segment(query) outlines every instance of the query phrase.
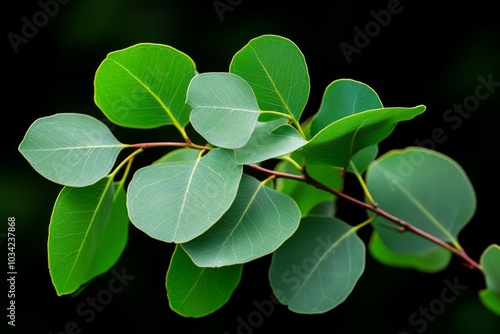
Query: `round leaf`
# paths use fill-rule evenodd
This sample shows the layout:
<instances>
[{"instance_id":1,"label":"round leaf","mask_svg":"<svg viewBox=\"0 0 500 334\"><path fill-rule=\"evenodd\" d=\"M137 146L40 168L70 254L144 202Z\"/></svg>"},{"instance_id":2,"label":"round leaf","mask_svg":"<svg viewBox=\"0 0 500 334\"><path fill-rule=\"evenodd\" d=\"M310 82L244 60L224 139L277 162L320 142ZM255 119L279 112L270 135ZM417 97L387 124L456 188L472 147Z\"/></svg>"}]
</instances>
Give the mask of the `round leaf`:
<instances>
[{"instance_id":1,"label":"round leaf","mask_svg":"<svg viewBox=\"0 0 500 334\"><path fill-rule=\"evenodd\" d=\"M113 135L107 126L98 120L88 115L72 113L62 113L37 119L29 128L19 147L21 153L36 171L48 179L56 183L75 187L91 185L106 176L111 170L119 153L126 145L120 143Z\"/></svg>"},{"instance_id":2,"label":"round leaf","mask_svg":"<svg viewBox=\"0 0 500 334\"><path fill-rule=\"evenodd\" d=\"M238 76L230 73L204 73L196 76L191 82L188 92L188 103L193 109L190 118L193 128L209 142L216 146L224 148L238 148L244 146L248 141L256 125L260 112L254 93L248 83Z\"/></svg>"},{"instance_id":3,"label":"round leaf","mask_svg":"<svg viewBox=\"0 0 500 334\"><path fill-rule=\"evenodd\" d=\"M301 216L298 206L289 196L265 186L255 178L247 175L243 175L237 195L232 205L219 221L206 232L190 242L183 244L184 248L196 264L201 267L218 267L248 262L273 252L287 239L294 233L298 226Z\"/></svg>"},{"instance_id":4,"label":"round leaf","mask_svg":"<svg viewBox=\"0 0 500 334\"><path fill-rule=\"evenodd\" d=\"M127 48L109 53L97 70L94 83L96 104L109 119L116 124L127 127L138 128L152 128L172 124L179 128L183 128L189 122L189 108L185 107L186 94L189 83L196 73L195 64L186 54L170 46L151 43L140 43Z\"/></svg>"},{"instance_id":5,"label":"round leaf","mask_svg":"<svg viewBox=\"0 0 500 334\"><path fill-rule=\"evenodd\" d=\"M470 181L463 170L455 161L440 153L420 147L412 147L402 150L393 150L385 154L371 164L367 171L366 184L373 198L379 207L393 215L400 218L442 240L457 244L457 236L460 231L470 220L475 212L476 204L475 193ZM411 233L401 233L395 228L395 224L379 216L374 219L373 225L385 245L392 251L412 255L427 254L435 250L439 246L426 239Z\"/></svg>"},{"instance_id":6,"label":"round leaf","mask_svg":"<svg viewBox=\"0 0 500 334\"><path fill-rule=\"evenodd\" d=\"M239 75L249 83L255 93L261 110L277 111L288 115L299 121L308 99L310 88L308 69L303 55L295 43L283 37L274 35L263 35L252 40L233 56L230 66L230 72Z\"/></svg>"},{"instance_id":7,"label":"round leaf","mask_svg":"<svg viewBox=\"0 0 500 334\"><path fill-rule=\"evenodd\" d=\"M220 149L213 149L204 156L192 161L165 162L141 168L134 175L129 185L127 203L130 219L135 226L152 237L167 242L186 242L200 235L213 225L229 208L235 198L242 173L242 166L235 163L232 152Z\"/></svg>"},{"instance_id":8,"label":"round leaf","mask_svg":"<svg viewBox=\"0 0 500 334\"><path fill-rule=\"evenodd\" d=\"M273 255L269 275L271 285L275 295L281 303L288 305L289 309L297 313L324 313L334 308L343 302L351 292L364 270L365 262L365 247L363 241L355 234L356 230L347 224L335 218L325 217L304 217L301 222L297 232L282 245Z\"/></svg>"}]
</instances>

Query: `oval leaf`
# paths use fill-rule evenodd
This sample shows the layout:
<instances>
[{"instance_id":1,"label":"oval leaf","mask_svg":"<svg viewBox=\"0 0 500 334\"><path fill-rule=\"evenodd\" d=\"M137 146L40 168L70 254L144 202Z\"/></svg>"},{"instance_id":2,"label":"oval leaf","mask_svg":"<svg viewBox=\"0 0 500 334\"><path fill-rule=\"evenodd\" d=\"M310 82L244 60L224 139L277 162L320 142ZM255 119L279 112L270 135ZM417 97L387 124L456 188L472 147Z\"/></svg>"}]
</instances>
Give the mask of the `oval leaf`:
<instances>
[{"instance_id":1,"label":"oval leaf","mask_svg":"<svg viewBox=\"0 0 500 334\"><path fill-rule=\"evenodd\" d=\"M457 236L461 229L467 224L474 214L476 206L475 193L470 181L460 166L447 156L431 150L419 147L412 147L402 150L392 150L373 162L367 170L366 183L373 198L379 207L397 217L402 219L440 239L458 245ZM386 246L392 251L412 255L427 254L436 250L439 246L426 239L411 233L401 233L395 228L395 224L381 217L376 217L373 222L373 226Z\"/></svg>"},{"instance_id":2,"label":"oval leaf","mask_svg":"<svg viewBox=\"0 0 500 334\"><path fill-rule=\"evenodd\" d=\"M214 312L223 306L230 298L232 294L240 282L243 265L228 266L223 268L201 268L195 265L190 258L181 247L177 245L172 256L166 277L166 287L169 303L172 310L185 317L192 317L196 318L205 316Z\"/></svg>"},{"instance_id":3,"label":"oval leaf","mask_svg":"<svg viewBox=\"0 0 500 334\"><path fill-rule=\"evenodd\" d=\"M382 103L377 94L371 87L361 82L350 79L339 79L331 83L325 90L320 107L311 124L311 133L313 136L332 123L345 117L364 111L372 109L379 109L383 107Z\"/></svg>"},{"instance_id":4,"label":"oval leaf","mask_svg":"<svg viewBox=\"0 0 500 334\"><path fill-rule=\"evenodd\" d=\"M219 221L206 232L190 242L183 244L184 249L199 267L218 267L248 262L273 252L287 239L294 233L298 226L301 216L298 206L289 196L265 186L262 182L248 175L243 175L237 195L232 205Z\"/></svg>"},{"instance_id":5,"label":"oval leaf","mask_svg":"<svg viewBox=\"0 0 500 334\"><path fill-rule=\"evenodd\" d=\"M254 93L248 83L239 76L229 73L205 73L198 75L192 80L188 90L188 104L193 108L190 117L193 128L212 144L224 148L240 148L247 143L256 125L260 112Z\"/></svg>"},{"instance_id":6,"label":"oval leaf","mask_svg":"<svg viewBox=\"0 0 500 334\"><path fill-rule=\"evenodd\" d=\"M500 246L493 244L486 249L481 256L480 261L481 266L482 266L486 284L486 289L480 290L479 295L480 299L485 307L486 307L496 314L500 316Z\"/></svg>"},{"instance_id":7,"label":"oval leaf","mask_svg":"<svg viewBox=\"0 0 500 334\"><path fill-rule=\"evenodd\" d=\"M309 161L317 163L341 167L347 167L352 158L357 152L366 147L377 144L391 134L398 122L409 120L420 114L425 110L425 106L417 106L412 108L393 107L369 110L345 117L329 125L318 133L303 147L297 151Z\"/></svg>"},{"instance_id":8,"label":"oval leaf","mask_svg":"<svg viewBox=\"0 0 500 334\"><path fill-rule=\"evenodd\" d=\"M247 144L239 149L235 150L235 157L238 164L251 164L260 162L293 152L308 143L297 131L294 127L287 125L285 118L263 123L258 122Z\"/></svg>"},{"instance_id":9,"label":"oval leaf","mask_svg":"<svg viewBox=\"0 0 500 334\"><path fill-rule=\"evenodd\" d=\"M72 113L62 113L37 119L29 128L19 147L20 152L37 172L53 182L65 185L77 187L91 185L106 176L111 170L119 153L126 145L120 143L113 135L107 126L98 120L88 115Z\"/></svg>"},{"instance_id":10,"label":"oval leaf","mask_svg":"<svg viewBox=\"0 0 500 334\"><path fill-rule=\"evenodd\" d=\"M295 43L283 37L274 35L263 35L252 40L233 56L230 66L230 72L239 75L250 84L257 98L261 110L281 112L292 117L298 122L307 102L310 89L309 74L304 56Z\"/></svg>"},{"instance_id":11,"label":"oval leaf","mask_svg":"<svg viewBox=\"0 0 500 334\"><path fill-rule=\"evenodd\" d=\"M70 294L78 290L81 286L97 276L107 271L116 263L125 247L127 241L128 227L129 222L126 207L126 196L122 187L118 188L110 178L105 178L88 187L64 187L57 198L52 214L49 228L48 247L48 259L51 278L58 295Z\"/></svg>"},{"instance_id":12,"label":"oval leaf","mask_svg":"<svg viewBox=\"0 0 500 334\"><path fill-rule=\"evenodd\" d=\"M204 232L220 219L230 206L235 198L242 173L242 166L235 163L234 156L231 152L220 149L213 149L204 156L192 161L176 162L165 162L141 168L135 174L129 184L127 202L130 219L135 226L152 237L167 242L186 242L196 237Z\"/></svg>"},{"instance_id":13,"label":"oval leaf","mask_svg":"<svg viewBox=\"0 0 500 334\"><path fill-rule=\"evenodd\" d=\"M126 127L139 128L152 128L172 124L179 128L183 128L189 121L189 108L185 107L186 94L189 83L196 73L195 65L191 58L182 52L170 46L151 43L140 43L127 48L109 53L106 58L97 69L94 83L96 104L113 123Z\"/></svg>"},{"instance_id":14,"label":"oval leaf","mask_svg":"<svg viewBox=\"0 0 500 334\"><path fill-rule=\"evenodd\" d=\"M336 218L322 217L305 217L301 222L297 232L280 247L273 255L269 275L271 286L276 296L281 303L288 305L289 309L297 313L324 313L334 308L343 302L351 292L364 270L365 262L365 247L363 242L356 234L356 229Z\"/></svg>"}]
</instances>

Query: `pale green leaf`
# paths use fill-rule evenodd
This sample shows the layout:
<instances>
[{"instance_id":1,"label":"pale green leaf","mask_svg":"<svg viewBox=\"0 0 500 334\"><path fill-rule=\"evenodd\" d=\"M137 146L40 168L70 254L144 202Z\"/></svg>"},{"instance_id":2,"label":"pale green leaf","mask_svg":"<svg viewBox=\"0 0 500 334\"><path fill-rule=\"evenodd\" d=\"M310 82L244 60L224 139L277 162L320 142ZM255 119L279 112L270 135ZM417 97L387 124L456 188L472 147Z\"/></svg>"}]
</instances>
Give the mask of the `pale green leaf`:
<instances>
[{"instance_id":1,"label":"pale green leaf","mask_svg":"<svg viewBox=\"0 0 500 334\"><path fill-rule=\"evenodd\" d=\"M213 149L205 155L191 161L165 162L141 168L134 175L129 185L127 203L130 219L135 226L153 238L167 242L183 243L191 240L204 232L220 219L230 206L235 198L242 173L242 166L235 163L232 152L221 149Z\"/></svg>"},{"instance_id":2,"label":"pale green leaf","mask_svg":"<svg viewBox=\"0 0 500 334\"><path fill-rule=\"evenodd\" d=\"M98 120L88 115L73 113L62 113L37 119L29 128L18 149L36 171L46 178L53 182L65 185L77 187L91 185L106 176L111 170L120 151L126 146L117 140L106 125Z\"/></svg>"},{"instance_id":3,"label":"pale green leaf","mask_svg":"<svg viewBox=\"0 0 500 334\"><path fill-rule=\"evenodd\" d=\"M271 253L277 249L282 243L294 233L298 226L301 215L296 203L287 195L267 187L263 183L252 177L244 174L235 200L229 210L223 215L221 219L206 232L193 240L183 244L183 247L197 265L203 267L218 267L248 262Z\"/></svg>"}]
</instances>

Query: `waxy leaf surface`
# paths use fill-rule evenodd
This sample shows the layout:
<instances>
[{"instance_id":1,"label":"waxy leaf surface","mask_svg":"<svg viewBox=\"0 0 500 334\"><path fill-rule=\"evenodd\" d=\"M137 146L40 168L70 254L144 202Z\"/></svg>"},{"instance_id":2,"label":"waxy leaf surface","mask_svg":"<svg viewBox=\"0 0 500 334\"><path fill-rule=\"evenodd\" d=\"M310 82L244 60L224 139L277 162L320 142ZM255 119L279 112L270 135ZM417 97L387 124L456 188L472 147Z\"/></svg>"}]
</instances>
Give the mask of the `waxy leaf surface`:
<instances>
[{"instance_id":1,"label":"waxy leaf surface","mask_svg":"<svg viewBox=\"0 0 500 334\"><path fill-rule=\"evenodd\" d=\"M106 176L111 170L119 153L125 146L116 139L106 125L98 120L88 115L72 113L62 113L37 119L30 127L20 145L18 149L36 171L49 180L60 184L77 187L91 185Z\"/></svg>"},{"instance_id":2,"label":"waxy leaf surface","mask_svg":"<svg viewBox=\"0 0 500 334\"><path fill-rule=\"evenodd\" d=\"M342 303L352 291L364 270L365 262L365 247L363 242L356 234L356 230L342 221L335 218L323 217L304 217L296 233L283 244L273 255L269 275L271 286L278 300L294 312L310 314L327 312Z\"/></svg>"},{"instance_id":3,"label":"waxy leaf surface","mask_svg":"<svg viewBox=\"0 0 500 334\"><path fill-rule=\"evenodd\" d=\"M378 206L389 213L442 240L458 245L457 237L462 228L471 220L476 208L476 202L475 193L470 181L462 168L450 158L438 152L419 147L410 147L403 150L392 150L374 161L367 170L366 179L367 187ZM372 222L382 241L391 251L413 255L421 255L428 254L440 247L434 243L413 233L402 233L396 229L398 225L378 215Z\"/></svg>"},{"instance_id":4,"label":"waxy leaf surface","mask_svg":"<svg viewBox=\"0 0 500 334\"><path fill-rule=\"evenodd\" d=\"M200 74L193 78L188 90L188 103L193 109L190 116L191 123L195 130L205 138L209 143L222 148L240 148L247 143L256 125L260 114L260 110L251 87L245 80L235 74L212 72Z\"/></svg>"},{"instance_id":5,"label":"waxy leaf surface","mask_svg":"<svg viewBox=\"0 0 500 334\"><path fill-rule=\"evenodd\" d=\"M426 110L424 106L417 106L412 108L393 107L369 110L345 117L334 122L316 134L307 144L297 151L309 161L317 163L341 167L347 167L352 158L356 153L364 148L377 144L390 135L399 122L409 120Z\"/></svg>"},{"instance_id":6,"label":"waxy leaf surface","mask_svg":"<svg viewBox=\"0 0 500 334\"><path fill-rule=\"evenodd\" d=\"M170 46L151 43L140 43L127 48L109 53L106 58L97 69L94 83L96 104L111 121L118 125L134 128L152 128L171 124L180 129L185 127L188 123L190 110L185 104L187 88L196 71L195 65L191 58L182 52Z\"/></svg>"},{"instance_id":7,"label":"waxy leaf surface","mask_svg":"<svg viewBox=\"0 0 500 334\"><path fill-rule=\"evenodd\" d=\"M225 213L232 203L236 195L242 173L242 166L235 163L233 153L222 149L214 149L193 161L165 162L141 168L134 175L129 185L127 203L131 222L138 228L154 238L162 241L179 243L186 242L200 235L213 225Z\"/></svg>"},{"instance_id":8,"label":"waxy leaf surface","mask_svg":"<svg viewBox=\"0 0 500 334\"><path fill-rule=\"evenodd\" d=\"M261 110L281 112L290 116L298 122L304 109L308 99L310 88L308 71L304 56L297 46L290 40L280 36L272 35L263 35L252 40L233 56L230 66L230 72L239 75L249 83L256 95Z\"/></svg>"},{"instance_id":9,"label":"waxy leaf surface","mask_svg":"<svg viewBox=\"0 0 500 334\"><path fill-rule=\"evenodd\" d=\"M265 184L250 176L244 174L236 197L230 209L223 215L221 219L206 232L188 243L183 244L183 247L197 265L203 267L217 267L248 262L273 252L287 239L294 233L298 226L301 215L298 206L289 196L265 186Z\"/></svg>"}]
</instances>

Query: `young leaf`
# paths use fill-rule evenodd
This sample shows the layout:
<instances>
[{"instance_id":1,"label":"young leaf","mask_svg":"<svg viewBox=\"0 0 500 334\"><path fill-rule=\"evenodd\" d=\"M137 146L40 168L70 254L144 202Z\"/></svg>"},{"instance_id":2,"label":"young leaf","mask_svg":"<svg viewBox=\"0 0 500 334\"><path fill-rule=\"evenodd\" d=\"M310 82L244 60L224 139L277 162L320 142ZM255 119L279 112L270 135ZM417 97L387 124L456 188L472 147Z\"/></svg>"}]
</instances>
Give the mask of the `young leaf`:
<instances>
[{"instance_id":1,"label":"young leaf","mask_svg":"<svg viewBox=\"0 0 500 334\"><path fill-rule=\"evenodd\" d=\"M356 229L336 218L324 217L304 217L296 233L283 244L273 255L269 275L271 286L278 300L294 312L311 314L327 312L340 304L348 297L364 270L365 262L365 247L363 242L356 234Z\"/></svg>"},{"instance_id":2,"label":"young leaf","mask_svg":"<svg viewBox=\"0 0 500 334\"><path fill-rule=\"evenodd\" d=\"M439 246L425 254L419 255L412 255L395 252L386 247L377 232L373 232L369 245L369 250L372 256L380 262L389 266L414 269L423 272L433 273L438 272L446 268L451 261L452 253L445 249Z\"/></svg>"},{"instance_id":3,"label":"young leaf","mask_svg":"<svg viewBox=\"0 0 500 334\"><path fill-rule=\"evenodd\" d=\"M321 104L317 113L314 117L311 124L311 133L313 136L332 123L345 117L364 111L372 109L379 109L383 107L382 103L374 90L364 83L350 79L340 79L332 82L325 90Z\"/></svg>"},{"instance_id":4,"label":"young leaf","mask_svg":"<svg viewBox=\"0 0 500 334\"><path fill-rule=\"evenodd\" d=\"M485 307L486 307L496 314L500 316L500 247L494 244L489 246L483 253L480 259L480 263L483 268L486 284L486 289L481 290L479 293L480 299Z\"/></svg>"},{"instance_id":5,"label":"young leaf","mask_svg":"<svg viewBox=\"0 0 500 334\"><path fill-rule=\"evenodd\" d=\"M195 265L190 258L181 247L177 245L172 256L166 277L166 287L169 303L172 310L185 317L192 317L196 318L205 316L214 312L223 306L230 298L240 281L243 267L242 265L227 266L222 268L201 268Z\"/></svg>"},{"instance_id":6,"label":"young leaf","mask_svg":"<svg viewBox=\"0 0 500 334\"><path fill-rule=\"evenodd\" d=\"M107 177L90 186L86 187L64 187L57 198L50 221L48 243L48 258L51 278L58 295L70 294L78 290L81 286L97 276L109 270L119 258L126 245L129 223L126 206L126 194L121 186L117 192L117 185L113 183L112 178Z\"/></svg>"},{"instance_id":7,"label":"young leaf","mask_svg":"<svg viewBox=\"0 0 500 334\"><path fill-rule=\"evenodd\" d=\"M425 106L420 105L412 108L397 107L376 109L369 110L345 117L334 122L316 134L307 144L297 151L301 155L311 162L341 167L347 167L352 158L357 152L366 147L377 144L391 134L398 122L409 120L420 114L425 110Z\"/></svg>"},{"instance_id":8,"label":"young leaf","mask_svg":"<svg viewBox=\"0 0 500 334\"><path fill-rule=\"evenodd\" d=\"M294 127L286 124L286 119L281 118L276 120L263 123L258 122L249 140L246 145L239 149L235 150L235 157L238 164L251 164L260 162L293 152L307 143L307 142L297 131Z\"/></svg>"},{"instance_id":9,"label":"young leaf","mask_svg":"<svg viewBox=\"0 0 500 334\"><path fill-rule=\"evenodd\" d=\"M113 135L107 126L98 120L88 115L72 113L62 113L37 119L29 128L19 147L19 151L37 172L53 182L69 186L79 187L91 185L106 176L111 170L120 151L126 146L118 141Z\"/></svg>"},{"instance_id":10,"label":"young leaf","mask_svg":"<svg viewBox=\"0 0 500 334\"><path fill-rule=\"evenodd\" d=\"M242 166L235 163L232 152L221 149L213 149L204 156L192 161L165 162L141 168L135 174L130 182L128 190L127 205L131 222L138 228L154 238L162 241L179 243L186 242L196 237L204 232L220 219L230 206L235 198L242 173Z\"/></svg>"},{"instance_id":11,"label":"young leaf","mask_svg":"<svg viewBox=\"0 0 500 334\"><path fill-rule=\"evenodd\" d=\"M372 145L364 148L357 152L352 158L349 164L345 170L352 173L357 173L361 174L365 172L368 167L373 161L376 157L378 153L378 145Z\"/></svg>"},{"instance_id":12,"label":"young leaf","mask_svg":"<svg viewBox=\"0 0 500 334\"><path fill-rule=\"evenodd\" d=\"M247 143L256 125L260 112L255 96L249 84L239 76L229 73L218 73L214 72L200 74L193 78L188 89L188 104L193 108L190 117L193 128L212 144L222 148L240 148Z\"/></svg>"},{"instance_id":13,"label":"young leaf","mask_svg":"<svg viewBox=\"0 0 500 334\"><path fill-rule=\"evenodd\" d=\"M393 150L380 157L368 168L366 176L366 184L373 198L379 207L440 239L458 245L457 237L459 232L470 220L475 212L476 204L475 192L466 174L458 164L447 156L431 150L419 147L410 147L403 150ZM412 255L423 255L435 251L439 246L426 239L411 233L402 233L396 230L395 224L380 216L374 219L373 226L379 234L382 241L391 251Z\"/></svg>"},{"instance_id":14,"label":"young leaf","mask_svg":"<svg viewBox=\"0 0 500 334\"><path fill-rule=\"evenodd\" d=\"M254 91L261 110L272 111L277 111L288 115L298 122L308 100L310 88L308 69L303 54L293 42L281 36L269 35L264 35L253 39L239 51L235 54L231 62L229 71L240 76L248 82Z\"/></svg>"},{"instance_id":15,"label":"young leaf","mask_svg":"<svg viewBox=\"0 0 500 334\"><path fill-rule=\"evenodd\" d=\"M130 47L109 53L106 58L97 69L94 82L95 92L95 102L105 115L114 123L125 127L138 128L153 128L170 124L174 125L179 129L183 129L189 121L189 108L185 107L186 94L189 83L196 73L195 65L191 58L182 52L170 46L151 43L140 43Z\"/></svg>"},{"instance_id":16,"label":"young leaf","mask_svg":"<svg viewBox=\"0 0 500 334\"><path fill-rule=\"evenodd\" d=\"M244 174L241 180L237 195L232 205L219 221L206 232L193 240L182 245L184 249L199 267L218 267L248 262L273 252L287 239L294 233L298 226L301 215L296 203L287 195L267 187L263 183L252 177Z\"/></svg>"}]
</instances>

